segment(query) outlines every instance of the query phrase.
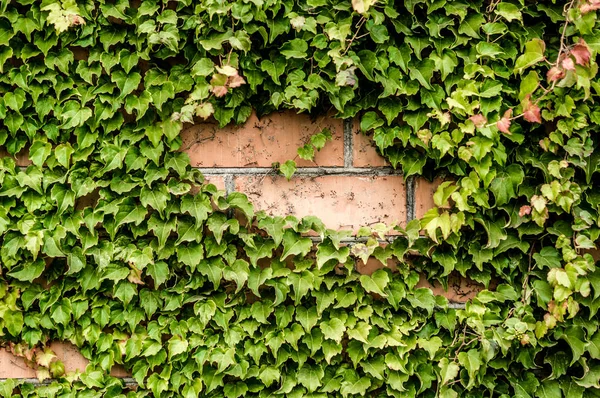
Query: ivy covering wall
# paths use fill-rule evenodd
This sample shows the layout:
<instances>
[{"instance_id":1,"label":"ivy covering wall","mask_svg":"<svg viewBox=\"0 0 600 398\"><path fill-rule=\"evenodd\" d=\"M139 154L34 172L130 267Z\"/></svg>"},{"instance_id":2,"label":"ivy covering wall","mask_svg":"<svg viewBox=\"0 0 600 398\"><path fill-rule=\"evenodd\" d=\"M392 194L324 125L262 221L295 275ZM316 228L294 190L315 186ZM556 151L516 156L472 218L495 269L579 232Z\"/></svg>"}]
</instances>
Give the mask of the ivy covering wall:
<instances>
[{"instance_id":1,"label":"ivy covering wall","mask_svg":"<svg viewBox=\"0 0 600 398\"><path fill-rule=\"evenodd\" d=\"M0 161L0 343L36 366L39 379L55 378L49 385L36 386L12 380L0 382L3 397L229 397L252 396L327 397L600 397L600 275L589 252L598 240L600 202L598 128L600 122L596 54L600 47L597 13L600 1L336 0L137 1L5 0L0 1L0 143L7 153ZM378 240L390 230L381 224L358 232L366 241L348 247L340 242L351 233L328 230L317 218L271 217L255 210L242 193L227 195L206 183L179 148L182 124L213 116L222 125L246 121L253 108L261 115L284 108L310 112L333 111L341 118L359 117L362 130L371 135L382 154L407 177L417 174L446 178L434 197L438 207L400 229L394 242L381 247ZM443 283L453 271L490 286L460 310L448 308L446 299L416 285L420 272ZM45 345L52 340L72 341L91 362L85 373L64 375L64 366ZM398 273L383 269L368 277L354 272L356 258L398 262ZM139 384L135 389L108 375L113 364L123 364ZM11 154L27 153L32 165L18 168ZM312 231L323 239L316 246L305 234Z\"/></svg>"}]
</instances>

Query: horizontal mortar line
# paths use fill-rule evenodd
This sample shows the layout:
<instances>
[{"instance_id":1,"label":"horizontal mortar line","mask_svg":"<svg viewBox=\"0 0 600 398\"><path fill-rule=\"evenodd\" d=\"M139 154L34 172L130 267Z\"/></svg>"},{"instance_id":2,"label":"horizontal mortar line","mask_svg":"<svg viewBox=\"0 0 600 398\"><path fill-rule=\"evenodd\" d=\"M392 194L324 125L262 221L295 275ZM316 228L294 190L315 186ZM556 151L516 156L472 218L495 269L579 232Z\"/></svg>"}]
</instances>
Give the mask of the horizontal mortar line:
<instances>
[{"instance_id":1,"label":"horizontal mortar line","mask_svg":"<svg viewBox=\"0 0 600 398\"><path fill-rule=\"evenodd\" d=\"M373 168L366 168L326 167L302 167L297 169L294 175L305 176L339 175L342 176L357 176L402 175L401 170L397 170L389 167ZM258 175L271 174L276 175L272 167L220 167L216 168L204 167L198 167L195 169L206 175L224 175L228 174L239 175Z\"/></svg>"},{"instance_id":2,"label":"horizontal mortar line","mask_svg":"<svg viewBox=\"0 0 600 398\"><path fill-rule=\"evenodd\" d=\"M457 302L449 302L448 304L448 308L453 309L464 309L466 308L466 304L465 303Z\"/></svg>"}]
</instances>

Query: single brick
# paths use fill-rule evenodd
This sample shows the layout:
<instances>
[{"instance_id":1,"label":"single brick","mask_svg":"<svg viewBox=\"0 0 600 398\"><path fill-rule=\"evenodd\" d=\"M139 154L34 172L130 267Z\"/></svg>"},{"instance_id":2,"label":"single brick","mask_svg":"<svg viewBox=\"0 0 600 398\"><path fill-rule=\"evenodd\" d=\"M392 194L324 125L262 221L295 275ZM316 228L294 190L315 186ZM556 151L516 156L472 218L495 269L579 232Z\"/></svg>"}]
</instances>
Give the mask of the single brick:
<instances>
[{"instance_id":1,"label":"single brick","mask_svg":"<svg viewBox=\"0 0 600 398\"><path fill-rule=\"evenodd\" d=\"M379 154L374 141L372 132L368 135L366 135L360 131L359 120L355 119L353 123L352 135L353 143L352 147L353 159L353 166L358 168L367 167L389 167L391 166L384 157Z\"/></svg>"},{"instance_id":2,"label":"single brick","mask_svg":"<svg viewBox=\"0 0 600 398\"><path fill-rule=\"evenodd\" d=\"M309 115L290 112L273 113L260 119L253 113L244 125L228 126L221 129L215 121L200 123L184 129L181 134L183 142L182 150L188 153L193 167L271 167L274 162L284 162L297 157L297 148L307 143L311 136L325 128L330 128L334 140L327 143L321 151L315 153L315 162L296 159L298 166L326 166L335 167L344 165L343 132L343 120L324 116L312 121Z\"/></svg>"},{"instance_id":3,"label":"single brick","mask_svg":"<svg viewBox=\"0 0 600 398\"><path fill-rule=\"evenodd\" d=\"M273 215L294 215L298 217L313 215L319 217L328 228L356 230L361 226L382 222L388 224L397 223L404 226L406 214L405 186L401 176L347 176L331 175L315 177L295 177L289 182L282 176L258 175L235 176L235 189L246 194L258 210L264 210Z\"/></svg>"},{"instance_id":4,"label":"single brick","mask_svg":"<svg viewBox=\"0 0 600 398\"><path fill-rule=\"evenodd\" d=\"M437 177L432 183L423 178L417 178L415 184L415 217L419 219L426 213L431 209L435 207L433 196L437 188L443 181L443 180Z\"/></svg>"}]
</instances>

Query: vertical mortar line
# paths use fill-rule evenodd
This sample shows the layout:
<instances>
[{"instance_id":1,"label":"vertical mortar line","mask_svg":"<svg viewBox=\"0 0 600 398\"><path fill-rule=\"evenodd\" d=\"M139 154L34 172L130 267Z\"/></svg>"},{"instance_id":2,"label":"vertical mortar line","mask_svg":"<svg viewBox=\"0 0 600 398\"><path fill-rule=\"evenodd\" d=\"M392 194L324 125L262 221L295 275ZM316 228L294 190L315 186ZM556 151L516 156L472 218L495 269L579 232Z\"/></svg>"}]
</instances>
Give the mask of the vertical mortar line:
<instances>
[{"instance_id":1,"label":"vertical mortar line","mask_svg":"<svg viewBox=\"0 0 600 398\"><path fill-rule=\"evenodd\" d=\"M232 174L225 174L223 178L224 183L225 187L226 197L228 197L231 193L235 191L235 185L234 181L233 176ZM228 217L234 217L234 211L231 207L227 212Z\"/></svg>"},{"instance_id":2,"label":"vertical mortar line","mask_svg":"<svg viewBox=\"0 0 600 398\"><path fill-rule=\"evenodd\" d=\"M415 208L416 204L415 195L415 180L414 176L409 176L411 177L406 178L405 182L406 192L406 221L407 223L415 219L416 214L416 210Z\"/></svg>"},{"instance_id":3,"label":"vertical mortar line","mask_svg":"<svg viewBox=\"0 0 600 398\"><path fill-rule=\"evenodd\" d=\"M353 119L345 119L343 123L343 137L344 159L344 168L352 168L353 166Z\"/></svg>"},{"instance_id":4,"label":"vertical mortar line","mask_svg":"<svg viewBox=\"0 0 600 398\"><path fill-rule=\"evenodd\" d=\"M227 196L231 194L231 193L235 191L235 185L234 181L233 176L232 174L226 174L223 179L224 179L225 190Z\"/></svg>"}]
</instances>

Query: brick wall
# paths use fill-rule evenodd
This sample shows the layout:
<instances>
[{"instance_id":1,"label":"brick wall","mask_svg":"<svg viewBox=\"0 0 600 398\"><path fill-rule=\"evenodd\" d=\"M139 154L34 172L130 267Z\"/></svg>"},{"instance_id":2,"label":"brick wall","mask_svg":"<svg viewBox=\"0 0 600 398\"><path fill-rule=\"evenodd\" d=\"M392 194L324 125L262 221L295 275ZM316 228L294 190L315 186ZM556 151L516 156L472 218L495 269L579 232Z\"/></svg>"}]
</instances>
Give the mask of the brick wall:
<instances>
[{"instance_id":1,"label":"brick wall","mask_svg":"<svg viewBox=\"0 0 600 398\"><path fill-rule=\"evenodd\" d=\"M208 181L227 192L240 191L246 193L257 209L275 215L316 216L322 219L329 228L357 230L361 226L380 222L403 225L415 217L420 217L433 206L432 196L436 185L419 178L405 180L399 171L392 169L376 151L371 139L362 135L355 121L323 117L313 120L308 116L285 112L258 119L254 114L244 125L219 129L217 124L210 122L194 125L184 129L182 150L189 154L192 165L202 171ZM314 162L297 159L298 170L290 182L273 171L272 164L296 158L296 149L305 144L312 134L317 133L327 126L334 138L315 157ZM432 286L423 279L418 285L432 288L435 293L446 296L454 306L459 307L481 289L478 284L456 277L451 277L447 292L438 285ZM35 371L27 367L23 360L14 356L4 349L0 349L0 378L35 378ZM72 345L53 341L52 348L65 365L67 371L84 370L87 362ZM368 261L366 265L359 261L356 269L362 273L371 273L382 265L377 261ZM130 376L121 368L115 368L112 373L120 378ZM16 159L21 166L28 163L26 156L20 155Z\"/></svg>"}]
</instances>

